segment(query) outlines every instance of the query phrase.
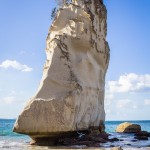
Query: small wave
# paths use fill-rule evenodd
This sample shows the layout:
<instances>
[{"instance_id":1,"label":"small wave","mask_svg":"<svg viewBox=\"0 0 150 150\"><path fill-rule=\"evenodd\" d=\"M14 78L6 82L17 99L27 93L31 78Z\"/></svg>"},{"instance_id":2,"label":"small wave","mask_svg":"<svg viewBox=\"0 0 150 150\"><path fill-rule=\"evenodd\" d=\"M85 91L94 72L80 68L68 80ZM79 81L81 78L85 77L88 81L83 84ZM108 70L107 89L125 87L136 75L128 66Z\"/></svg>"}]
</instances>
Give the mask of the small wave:
<instances>
[{"instance_id":1,"label":"small wave","mask_svg":"<svg viewBox=\"0 0 150 150\"><path fill-rule=\"evenodd\" d=\"M16 142L12 141L0 141L0 149L5 150L11 149L12 150L12 149L15 150L23 150L23 146L24 147L28 145L24 142L21 142L17 141L19 142L14 141Z\"/></svg>"},{"instance_id":2,"label":"small wave","mask_svg":"<svg viewBox=\"0 0 150 150\"><path fill-rule=\"evenodd\" d=\"M11 146L4 146L1 148L7 148L8 149L9 148L10 150Z\"/></svg>"},{"instance_id":3,"label":"small wave","mask_svg":"<svg viewBox=\"0 0 150 150\"><path fill-rule=\"evenodd\" d=\"M0 136L7 136L7 134L0 134Z\"/></svg>"}]
</instances>

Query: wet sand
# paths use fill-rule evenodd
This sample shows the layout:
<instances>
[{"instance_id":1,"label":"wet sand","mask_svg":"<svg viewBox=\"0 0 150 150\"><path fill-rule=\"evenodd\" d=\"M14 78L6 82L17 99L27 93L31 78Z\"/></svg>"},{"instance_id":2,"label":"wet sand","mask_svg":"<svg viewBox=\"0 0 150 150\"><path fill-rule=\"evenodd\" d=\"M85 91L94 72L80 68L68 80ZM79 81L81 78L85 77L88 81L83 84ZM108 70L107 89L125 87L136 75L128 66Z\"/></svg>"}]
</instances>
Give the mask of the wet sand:
<instances>
[{"instance_id":1,"label":"wet sand","mask_svg":"<svg viewBox=\"0 0 150 150\"><path fill-rule=\"evenodd\" d=\"M122 148L118 147L110 148L93 148L95 147L88 148L79 146L77 147L66 147L68 148L64 147L48 147L42 146L44 147L38 146L29 146L27 150L57 150L55 149L62 150L76 150L74 149L79 150L83 149L86 150L91 150L89 149L94 150L150 150L150 147L134 148L136 147L132 148L133 147L127 148Z\"/></svg>"}]
</instances>

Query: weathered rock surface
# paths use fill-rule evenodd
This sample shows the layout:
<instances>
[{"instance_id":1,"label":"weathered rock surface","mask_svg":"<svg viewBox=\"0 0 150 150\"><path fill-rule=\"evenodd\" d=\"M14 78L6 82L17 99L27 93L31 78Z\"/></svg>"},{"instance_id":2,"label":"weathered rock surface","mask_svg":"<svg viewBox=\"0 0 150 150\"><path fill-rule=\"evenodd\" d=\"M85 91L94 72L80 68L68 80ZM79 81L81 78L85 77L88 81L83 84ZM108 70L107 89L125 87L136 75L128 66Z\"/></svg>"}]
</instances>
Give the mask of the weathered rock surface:
<instances>
[{"instance_id":1,"label":"weathered rock surface","mask_svg":"<svg viewBox=\"0 0 150 150\"><path fill-rule=\"evenodd\" d=\"M150 132L145 131L141 131L137 133L135 133L135 136L143 136L150 137Z\"/></svg>"},{"instance_id":2,"label":"weathered rock surface","mask_svg":"<svg viewBox=\"0 0 150 150\"><path fill-rule=\"evenodd\" d=\"M148 137L146 136L136 136L135 139L142 140L148 140Z\"/></svg>"},{"instance_id":3,"label":"weathered rock surface","mask_svg":"<svg viewBox=\"0 0 150 150\"><path fill-rule=\"evenodd\" d=\"M29 135L35 140L40 138L44 138L58 136L77 131L82 131L92 129L96 129L103 130L105 117L104 106L104 98L105 76L109 61L109 49L108 44L106 41L106 9L102 1L103 0L83 0L85 1L75 0L71 3L66 5L58 10L55 18L50 28L47 40L47 46L46 51L47 59L44 67L43 76L38 90L35 96L27 103L25 108L19 116L14 126L14 131L20 133Z\"/></svg>"},{"instance_id":4,"label":"weathered rock surface","mask_svg":"<svg viewBox=\"0 0 150 150\"><path fill-rule=\"evenodd\" d=\"M137 133L141 131L141 126L137 124L133 124L128 122L125 122L117 126L116 131L117 132L130 133Z\"/></svg>"},{"instance_id":5,"label":"weathered rock surface","mask_svg":"<svg viewBox=\"0 0 150 150\"><path fill-rule=\"evenodd\" d=\"M146 131L141 131L137 133L135 133L135 139L142 140L148 140L150 136L150 133Z\"/></svg>"}]
</instances>

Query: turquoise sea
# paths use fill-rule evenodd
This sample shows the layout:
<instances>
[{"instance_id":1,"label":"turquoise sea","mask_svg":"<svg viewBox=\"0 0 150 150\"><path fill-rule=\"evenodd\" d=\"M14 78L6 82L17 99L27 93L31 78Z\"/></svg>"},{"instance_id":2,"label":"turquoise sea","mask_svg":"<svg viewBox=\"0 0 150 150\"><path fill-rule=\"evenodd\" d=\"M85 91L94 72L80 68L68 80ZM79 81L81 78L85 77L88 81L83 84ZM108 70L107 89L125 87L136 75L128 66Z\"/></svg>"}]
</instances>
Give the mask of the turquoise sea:
<instances>
[{"instance_id":1,"label":"turquoise sea","mask_svg":"<svg viewBox=\"0 0 150 150\"><path fill-rule=\"evenodd\" d=\"M28 136L14 133L12 131L13 126L15 122L15 120L9 119L0 119L0 150L14 149L15 150L22 150L24 146L25 147L29 145L30 139ZM133 138L134 137L133 134L119 134L115 133L116 126L123 122L126 122L124 121L106 121L106 132L107 132L113 135L111 136L114 137L122 138L125 141L120 141L120 143L113 143L114 147L115 146L118 146L118 144L121 146L125 146L127 147L133 145L131 146L139 147L146 146L150 145L150 139L147 141L140 141L132 143L131 141ZM141 125L143 131L144 130L150 132L150 120L148 121L127 121L130 122L135 123ZM108 147L113 144L111 143L110 143L103 144L104 147Z\"/></svg>"}]
</instances>

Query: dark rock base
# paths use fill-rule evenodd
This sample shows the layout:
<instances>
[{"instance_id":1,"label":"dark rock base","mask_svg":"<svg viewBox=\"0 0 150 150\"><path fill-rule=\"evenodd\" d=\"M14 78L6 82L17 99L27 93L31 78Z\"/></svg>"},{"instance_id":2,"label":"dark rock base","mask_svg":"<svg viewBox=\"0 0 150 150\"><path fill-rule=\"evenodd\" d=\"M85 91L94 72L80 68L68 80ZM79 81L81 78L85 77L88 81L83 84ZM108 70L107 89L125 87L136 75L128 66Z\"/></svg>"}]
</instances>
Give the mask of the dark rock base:
<instances>
[{"instance_id":1,"label":"dark rock base","mask_svg":"<svg viewBox=\"0 0 150 150\"><path fill-rule=\"evenodd\" d=\"M69 135L67 135L59 137L60 136L56 137L39 137L41 138L35 137L31 139L33 139L30 143L31 145L46 146L69 146L80 145L84 145L88 147L100 147L101 142L102 143L105 143L109 141L108 136L110 135L106 133L100 133L98 134L94 133L90 133L87 131L82 132L84 131L81 132L74 132ZM113 140L112 138L111 140Z\"/></svg>"},{"instance_id":2,"label":"dark rock base","mask_svg":"<svg viewBox=\"0 0 150 150\"><path fill-rule=\"evenodd\" d=\"M54 137L32 137L33 141L29 144L34 145L43 146L62 147L77 147L75 146L84 147L107 147L107 148L119 146L132 147L140 147L141 143L140 145L139 141L144 141L142 142L146 144L142 144L142 145L147 146L150 144L150 140L149 137L150 133L145 131L142 131L135 134L119 133L112 133L111 135L104 132L102 133L93 132L85 131L82 131L78 132L69 132L69 134L63 134L65 135L60 134L60 136ZM146 143L144 142L147 142L147 145Z\"/></svg>"}]
</instances>

